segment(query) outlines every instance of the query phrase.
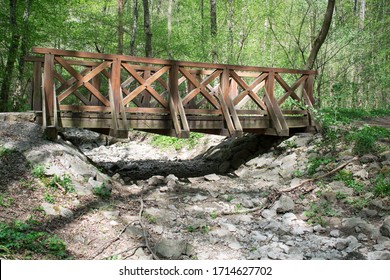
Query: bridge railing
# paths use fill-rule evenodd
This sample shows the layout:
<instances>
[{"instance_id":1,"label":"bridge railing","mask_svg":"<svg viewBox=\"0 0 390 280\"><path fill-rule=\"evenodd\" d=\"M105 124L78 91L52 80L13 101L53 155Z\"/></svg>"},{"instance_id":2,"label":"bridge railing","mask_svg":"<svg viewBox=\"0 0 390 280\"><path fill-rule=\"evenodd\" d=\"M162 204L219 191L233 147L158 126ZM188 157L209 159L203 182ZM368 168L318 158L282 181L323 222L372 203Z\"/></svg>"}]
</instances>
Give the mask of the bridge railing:
<instances>
[{"instance_id":1,"label":"bridge railing","mask_svg":"<svg viewBox=\"0 0 390 280\"><path fill-rule=\"evenodd\" d=\"M113 133L129 130L128 121L132 114L163 115L171 116L175 136L188 137L190 129L187 119L192 116L211 116L223 118L228 136L236 136L242 134L243 130L240 117L245 116L267 116L271 125L266 133L283 136L289 133L286 116L291 115L307 115L311 123L312 121L309 108L314 105L313 86L315 71L278 68L271 68L190 62L136 57L121 55L105 54L62 50L35 47L33 53L44 56L27 57L27 60L34 62L34 89L32 106L34 111L42 111L43 125L49 128L57 129L61 124L61 113L70 112L87 112L99 114L110 114L112 121L110 127Z\"/></svg>"}]
</instances>

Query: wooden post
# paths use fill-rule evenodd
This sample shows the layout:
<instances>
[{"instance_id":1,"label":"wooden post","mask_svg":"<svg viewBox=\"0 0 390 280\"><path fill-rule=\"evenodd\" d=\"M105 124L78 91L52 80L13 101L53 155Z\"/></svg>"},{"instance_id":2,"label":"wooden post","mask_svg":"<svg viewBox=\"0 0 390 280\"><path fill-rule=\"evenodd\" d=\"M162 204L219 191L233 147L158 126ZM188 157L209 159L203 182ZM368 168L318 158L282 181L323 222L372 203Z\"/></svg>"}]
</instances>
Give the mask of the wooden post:
<instances>
[{"instance_id":1,"label":"wooden post","mask_svg":"<svg viewBox=\"0 0 390 280\"><path fill-rule=\"evenodd\" d=\"M176 136L182 138L189 138L189 128L188 124L183 105L181 99L179 95L179 89L178 82L179 68L177 64L173 64L170 69L169 74L169 108L171 115L175 131ZM178 119L180 115L180 120Z\"/></svg>"},{"instance_id":2,"label":"wooden post","mask_svg":"<svg viewBox=\"0 0 390 280\"><path fill-rule=\"evenodd\" d=\"M311 74L308 77L307 81L306 79L306 92L312 104L313 106L315 102L313 90L314 84L314 76L315 75Z\"/></svg>"},{"instance_id":3,"label":"wooden post","mask_svg":"<svg viewBox=\"0 0 390 280\"><path fill-rule=\"evenodd\" d=\"M144 90L141 94L141 98L142 103L141 103L143 107L151 107L151 94L146 90ZM151 74L150 70L145 70L144 73L144 77L143 75L144 80L147 80L151 75Z\"/></svg>"},{"instance_id":4,"label":"wooden post","mask_svg":"<svg viewBox=\"0 0 390 280\"><path fill-rule=\"evenodd\" d=\"M101 81L100 74L96 74L92 79L92 85L100 92ZM94 105L96 106L101 104L96 96L91 93L90 92L90 97L89 99L90 105ZM93 70L94 68L90 69Z\"/></svg>"},{"instance_id":5,"label":"wooden post","mask_svg":"<svg viewBox=\"0 0 390 280\"><path fill-rule=\"evenodd\" d=\"M42 63L38 61L34 61L33 86L33 92L31 106L33 111L42 111L42 91L41 87L42 83Z\"/></svg>"},{"instance_id":6,"label":"wooden post","mask_svg":"<svg viewBox=\"0 0 390 280\"><path fill-rule=\"evenodd\" d=\"M54 101L53 97L54 77L54 55L49 53L45 54L44 61L44 81L45 79L44 88L46 108L42 108L46 110L46 114L48 118L48 125L51 125L51 119L54 115Z\"/></svg>"},{"instance_id":7,"label":"wooden post","mask_svg":"<svg viewBox=\"0 0 390 280\"><path fill-rule=\"evenodd\" d=\"M121 66L121 61L119 58L115 58L113 61L111 73L111 89L110 100L112 119L112 126L110 130L110 135L120 138L128 138L128 130L123 128L127 125L123 125L126 120L126 118L122 116L122 120L120 120L122 96L120 76ZM123 114L126 112L122 112Z\"/></svg>"}]
</instances>

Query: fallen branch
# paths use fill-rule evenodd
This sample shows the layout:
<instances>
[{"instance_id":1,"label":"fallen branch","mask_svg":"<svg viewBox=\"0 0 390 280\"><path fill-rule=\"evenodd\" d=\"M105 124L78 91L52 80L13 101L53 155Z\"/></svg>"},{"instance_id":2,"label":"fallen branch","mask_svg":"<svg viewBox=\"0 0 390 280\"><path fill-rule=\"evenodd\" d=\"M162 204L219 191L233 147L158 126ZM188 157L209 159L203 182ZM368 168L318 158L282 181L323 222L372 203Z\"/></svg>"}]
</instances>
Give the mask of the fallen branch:
<instances>
[{"instance_id":1,"label":"fallen branch","mask_svg":"<svg viewBox=\"0 0 390 280\"><path fill-rule=\"evenodd\" d=\"M142 216L144 207L144 203L142 197L140 199L140 205L141 203L139 214L139 223L142 229L143 233L143 237L145 241L145 245L149 251L150 251L153 256L153 257L155 260L159 260L158 256L156 255L154 251L151 247L149 243L148 236L147 232L143 224L142 220Z\"/></svg>"},{"instance_id":2,"label":"fallen branch","mask_svg":"<svg viewBox=\"0 0 390 280\"><path fill-rule=\"evenodd\" d=\"M331 175L338 171L342 169L350 163L356 160L358 160L358 157L355 157L350 160L342 164L336 168L327 173L317 177L310 179L308 179L295 186L290 187L279 191L282 193L289 192L290 192L308 183L313 182Z\"/></svg>"},{"instance_id":3,"label":"fallen branch","mask_svg":"<svg viewBox=\"0 0 390 280\"><path fill-rule=\"evenodd\" d=\"M94 259L99 255L102 253L115 242L117 241L126 230L127 228L132 222L130 223L128 223L120 232L117 236L109 241L98 250L92 257L92 259Z\"/></svg>"}]
</instances>

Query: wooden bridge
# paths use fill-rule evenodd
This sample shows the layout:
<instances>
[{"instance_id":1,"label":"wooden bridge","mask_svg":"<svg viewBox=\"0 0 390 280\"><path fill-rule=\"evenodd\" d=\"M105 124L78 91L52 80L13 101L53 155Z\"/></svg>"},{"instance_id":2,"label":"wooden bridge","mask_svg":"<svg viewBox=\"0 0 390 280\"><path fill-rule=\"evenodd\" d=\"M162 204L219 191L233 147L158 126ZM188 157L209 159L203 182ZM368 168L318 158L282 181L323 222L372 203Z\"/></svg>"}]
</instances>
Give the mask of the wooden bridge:
<instances>
[{"instance_id":1,"label":"wooden bridge","mask_svg":"<svg viewBox=\"0 0 390 280\"><path fill-rule=\"evenodd\" d=\"M190 131L224 135L234 137L246 132L271 135L286 136L293 130L307 130L315 127L311 112L314 101L313 94L313 82L316 71L202 63L135 57L120 55L70 51L35 47L32 52L38 55L25 58L34 64L34 79L32 109L37 115L37 121L43 125L48 135L55 138L60 127L77 127L95 130L118 137L127 137L128 129L134 129L180 137L188 137Z\"/></svg>"}]
</instances>

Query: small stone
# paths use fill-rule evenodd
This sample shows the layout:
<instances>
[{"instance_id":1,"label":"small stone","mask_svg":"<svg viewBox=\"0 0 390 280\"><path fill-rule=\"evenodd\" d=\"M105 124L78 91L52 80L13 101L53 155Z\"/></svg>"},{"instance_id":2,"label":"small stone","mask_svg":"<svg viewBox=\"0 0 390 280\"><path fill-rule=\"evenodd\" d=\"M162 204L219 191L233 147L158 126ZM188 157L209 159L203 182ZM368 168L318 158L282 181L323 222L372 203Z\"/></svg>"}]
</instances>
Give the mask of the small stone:
<instances>
[{"instance_id":1,"label":"small stone","mask_svg":"<svg viewBox=\"0 0 390 280\"><path fill-rule=\"evenodd\" d=\"M129 225L126 229L126 233L130 235L131 236L138 238L139 237L143 237L144 234L142 229L139 227Z\"/></svg>"},{"instance_id":2,"label":"small stone","mask_svg":"<svg viewBox=\"0 0 390 280\"><path fill-rule=\"evenodd\" d=\"M363 169L361 170L360 170L356 172L353 173L353 176L356 177L357 177L364 180L367 179L368 179L369 173L368 174L367 170Z\"/></svg>"},{"instance_id":3,"label":"small stone","mask_svg":"<svg viewBox=\"0 0 390 280\"><path fill-rule=\"evenodd\" d=\"M228 242L228 247L234 250L238 250L244 247L236 240L231 240L233 241Z\"/></svg>"},{"instance_id":4,"label":"small stone","mask_svg":"<svg viewBox=\"0 0 390 280\"><path fill-rule=\"evenodd\" d=\"M119 173L117 173L113 175L112 178L113 179L117 181L121 179L121 177Z\"/></svg>"},{"instance_id":5,"label":"small stone","mask_svg":"<svg viewBox=\"0 0 390 280\"><path fill-rule=\"evenodd\" d=\"M330 236L333 237L338 238L340 235L340 231L338 230L334 230L330 231Z\"/></svg>"},{"instance_id":6,"label":"small stone","mask_svg":"<svg viewBox=\"0 0 390 280\"><path fill-rule=\"evenodd\" d=\"M368 239L367 235L366 235L362 233L360 233L359 235L358 233L357 239L360 241L367 241Z\"/></svg>"},{"instance_id":7,"label":"small stone","mask_svg":"<svg viewBox=\"0 0 390 280\"><path fill-rule=\"evenodd\" d=\"M105 218L110 219L117 219L119 216L120 212L118 211L103 211L102 213Z\"/></svg>"},{"instance_id":8,"label":"small stone","mask_svg":"<svg viewBox=\"0 0 390 280\"><path fill-rule=\"evenodd\" d=\"M191 199L192 202L196 202L203 201L209 198L207 197L209 196L202 196L202 195L198 193L199 194L197 194L193 197Z\"/></svg>"},{"instance_id":9,"label":"small stone","mask_svg":"<svg viewBox=\"0 0 390 280\"><path fill-rule=\"evenodd\" d=\"M286 195L282 195L275 205L276 211L278 213L285 213L294 210L295 204L293 200L288 196Z\"/></svg>"},{"instance_id":10,"label":"small stone","mask_svg":"<svg viewBox=\"0 0 390 280\"><path fill-rule=\"evenodd\" d=\"M159 175L155 175L148 179L148 185L151 186L156 186L165 184L165 180L164 176Z\"/></svg>"},{"instance_id":11,"label":"small stone","mask_svg":"<svg viewBox=\"0 0 390 280\"><path fill-rule=\"evenodd\" d=\"M376 251L372 252L369 252L368 255L368 259L371 260L390 260L390 252L388 251Z\"/></svg>"},{"instance_id":12,"label":"small stone","mask_svg":"<svg viewBox=\"0 0 390 280\"><path fill-rule=\"evenodd\" d=\"M169 188L168 186L164 186L159 188L160 192L166 192L170 189Z\"/></svg>"},{"instance_id":13,"label":"small stone","mask_svg":"<svg viewBox=\"0 0 390 280\"><path fill-rule=\"evenodd\" d=\"M360 162L365 163L369 163L378 161L378 157L374 155L370 154L365 154L367 155L363 155L360 159Z\"/></svg>"},{"instance_id":14,"label":"small stone","mask_svg":"<svg viewBox=\"0 0 390 280\"><path fill-rule=\"evenodd\" d=\"M239 177L240 178L246 177L244 176L248 173L248 169L244 168L239 168L241 169L236 170L233 172L235 176Z\"/></svg>"},{"instance_id":15,"label":"small stone","mask_svg":"<svg viewBox=\"0 0 390 280\"><path fill-rule=\"evenodd\" d=\"M156 254L164 258L171 259L178 259L181 255L186 254L187 250L187 242L184 240L170 239L166 239L164 238L157 244L156 249Z\"/></svg>"},{"instance_id":16,"label":"small stone","mask_svg":"<svg viewBox=\"0 0 390 280\"><path fill-rule=\"evenodd\" d=\"M266 241L267 240L267 236L257 231L253 232L252 233L252 238L257 241L262 242Z\"/></svg>"},{"instance_id":17,"label":"small stone","mask_svg":"<svg viewBox=\"0 0 390 280\"><path fill-rule=\"evenodd\" d=\"M277 216L277 214L275 210L267 209L266 209L261 212L261 216L266 219L271 218L273 218Z\"/></svg>"},{"instance_id":18,"label":"small stone","mask_svg":"<svg viewBox=\"0 0 390 280\"><path fill-rule=\"evenodd\" d=\"M313 227L313 229L315 232L322 233L323 233L327 230L320 225L317 225Z\"/></svg>"},{"instance_id":19,"label":"small stone","mask_svg":"<svg viewBox=\"0 0 390 280\"><path fill-rule=\"evenodd\" d=\"M390 216L388 216L384 221L380 228L380 232L383 236L388 237L390 237Z\"/></svg>"},{"instance_id":20,"label":"small stone","mask_svg":"<svg viewBox=\"0 0 390 280\"><path fill-rule=\"evenodd\" d=\"M209 174L204 176L205 180L210 181L219 181L221 179L218 175L214 174Z\"/></svg>"},{"instance_id":21,"label":"small stone","mask_svg":"<svg viewBox=\"0 0 390 280\"><path fill-rule=\"evenodd\" d=\"M335 248L340 251L341 251L347 248L348 246L348 240L342 239L343 240L339 240L335 245Z\"/></svg>"}]
</instances>

